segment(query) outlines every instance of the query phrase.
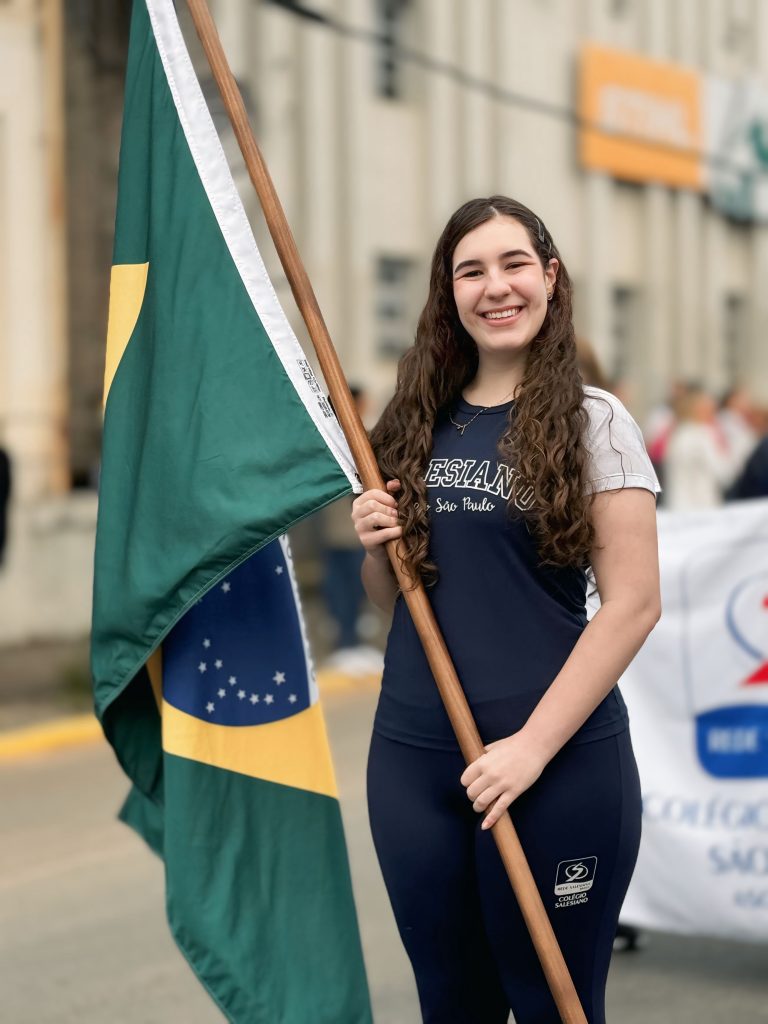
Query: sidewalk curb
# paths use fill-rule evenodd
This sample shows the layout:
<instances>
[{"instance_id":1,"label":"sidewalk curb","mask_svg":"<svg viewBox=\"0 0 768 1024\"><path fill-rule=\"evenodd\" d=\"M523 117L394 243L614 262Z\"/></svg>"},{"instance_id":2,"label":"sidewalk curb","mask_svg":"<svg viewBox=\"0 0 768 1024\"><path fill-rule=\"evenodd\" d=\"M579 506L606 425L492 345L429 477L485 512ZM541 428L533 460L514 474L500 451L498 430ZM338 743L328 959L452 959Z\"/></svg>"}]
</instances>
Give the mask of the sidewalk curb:
<instances>
[{"instance_id":1,"label":"sidewalk curb","mask_svg":"<svg viewBox=\"0 0 768 1024\"><path fill-rule=\"evenodd\" d=\"M0 734L0 763L6 762L35 754L76 746L82 746L103 739L102 728L93 714L83 714L51 720L37 725L7 731Z\"/></svg>"},{"instance_id":2,"label":"sidewalk curb","mask_svg":"<svg viewBox=\"0 0 768 1024\"><path fill-rule=\"evenodd\" d=\"M83 714L49 720L39 724L0 732L0 764L37 754L94 743L104 738L100 724L93 714ZM321 698L351 691L366 691L379 686L380 677L377 673L362 676L324 668L316 673Z\"/></svg>"},{"instance_id":3,"label":"sidewalk curb","mask_svg":"<svg viewBox=\"0 0 768 1024\"><path fill-rule=\"evenodd\" d=\"M366 691L378 687L381 682L381 673L368 673L363 675L353 674L335 669L327 668L317 671L316 676L321 698L327 696L341 692L348 692L353 690Z\"/></svg>"}]
</instances>

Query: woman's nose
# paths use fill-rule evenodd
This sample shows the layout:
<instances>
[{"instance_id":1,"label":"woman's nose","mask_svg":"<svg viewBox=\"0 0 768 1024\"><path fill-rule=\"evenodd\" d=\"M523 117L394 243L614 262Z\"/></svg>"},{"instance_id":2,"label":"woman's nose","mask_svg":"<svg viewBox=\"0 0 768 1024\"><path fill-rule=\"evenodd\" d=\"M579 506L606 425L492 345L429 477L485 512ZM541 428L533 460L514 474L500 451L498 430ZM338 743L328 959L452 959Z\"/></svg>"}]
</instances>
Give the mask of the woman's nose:
<instances>
[{"instance_id":1,"label":"woman's nose","mask_svg":"<svg viewBox=\"0 0 768 1024\"><path fill-rule=\"evenodd\" d=\"M510 284L504 274L498 271L490 271L486 278L486 294L490 296L507 295L510 290Z\"/></svg>"}]
</instances>

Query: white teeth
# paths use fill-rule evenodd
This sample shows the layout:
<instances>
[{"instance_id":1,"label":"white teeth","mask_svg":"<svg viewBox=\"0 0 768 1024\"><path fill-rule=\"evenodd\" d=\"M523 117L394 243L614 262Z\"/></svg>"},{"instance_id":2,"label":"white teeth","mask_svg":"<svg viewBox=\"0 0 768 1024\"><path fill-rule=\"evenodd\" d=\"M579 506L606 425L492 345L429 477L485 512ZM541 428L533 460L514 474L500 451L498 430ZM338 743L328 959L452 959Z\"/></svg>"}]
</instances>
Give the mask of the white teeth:
<instances>
[{"instance_id":1,"label":"white teeth","mask_svg":"<svg viewBox=\"0 0 768 1024\"><path fill-rule=\"evenodd\" d=\"M490 312L483 314L486 318L493 319L501 319L510 317L517 314L520 310L520 307L514 307L514 308L498 312Z\"/></svg>"}]
</instances>

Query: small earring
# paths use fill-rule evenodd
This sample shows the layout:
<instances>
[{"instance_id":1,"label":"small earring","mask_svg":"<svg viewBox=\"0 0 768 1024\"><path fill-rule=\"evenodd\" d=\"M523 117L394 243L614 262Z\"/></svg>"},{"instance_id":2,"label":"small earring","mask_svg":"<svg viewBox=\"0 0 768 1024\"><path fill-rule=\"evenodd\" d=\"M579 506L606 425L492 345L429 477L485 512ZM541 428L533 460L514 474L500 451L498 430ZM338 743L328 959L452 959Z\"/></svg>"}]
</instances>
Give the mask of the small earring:
<instances>
[{"instance_id":1,"label":"small earring","mask_svg":"<svg viewBox=\"0 0 768 1024\"><path fill-rule=\"evenodd\" d=\"M552 300L553 296L554 293L552 292L547 294L547 300L550 301Z\"/></svg>"}]
</instances>

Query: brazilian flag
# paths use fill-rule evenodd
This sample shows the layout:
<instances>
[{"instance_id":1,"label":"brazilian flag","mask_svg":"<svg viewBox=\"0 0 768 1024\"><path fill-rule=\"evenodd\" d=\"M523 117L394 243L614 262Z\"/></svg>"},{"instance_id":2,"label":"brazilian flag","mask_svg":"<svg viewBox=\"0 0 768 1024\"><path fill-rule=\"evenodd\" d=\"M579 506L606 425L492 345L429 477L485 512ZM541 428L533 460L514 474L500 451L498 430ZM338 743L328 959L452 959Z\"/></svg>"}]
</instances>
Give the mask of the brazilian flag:
<instances>
[{"instance_id":1,"label":"brazilian flag","mask_svg":"<svg viewBox=\"0 0 768 1024\"><path fill-rule=\"evenodd\" d=\"M182 37L171 0L134 0L126 87L105 378L105 417L94 582L92 665L96 709L107 737L134 786L121 814L165 860L169 924L179 947L228 1020L241 1024L367 1024L371 1014L334 777L284 531L315 510L360 487L342 433L285 318L262 263Z\"/></svg>"}]
</instances>

